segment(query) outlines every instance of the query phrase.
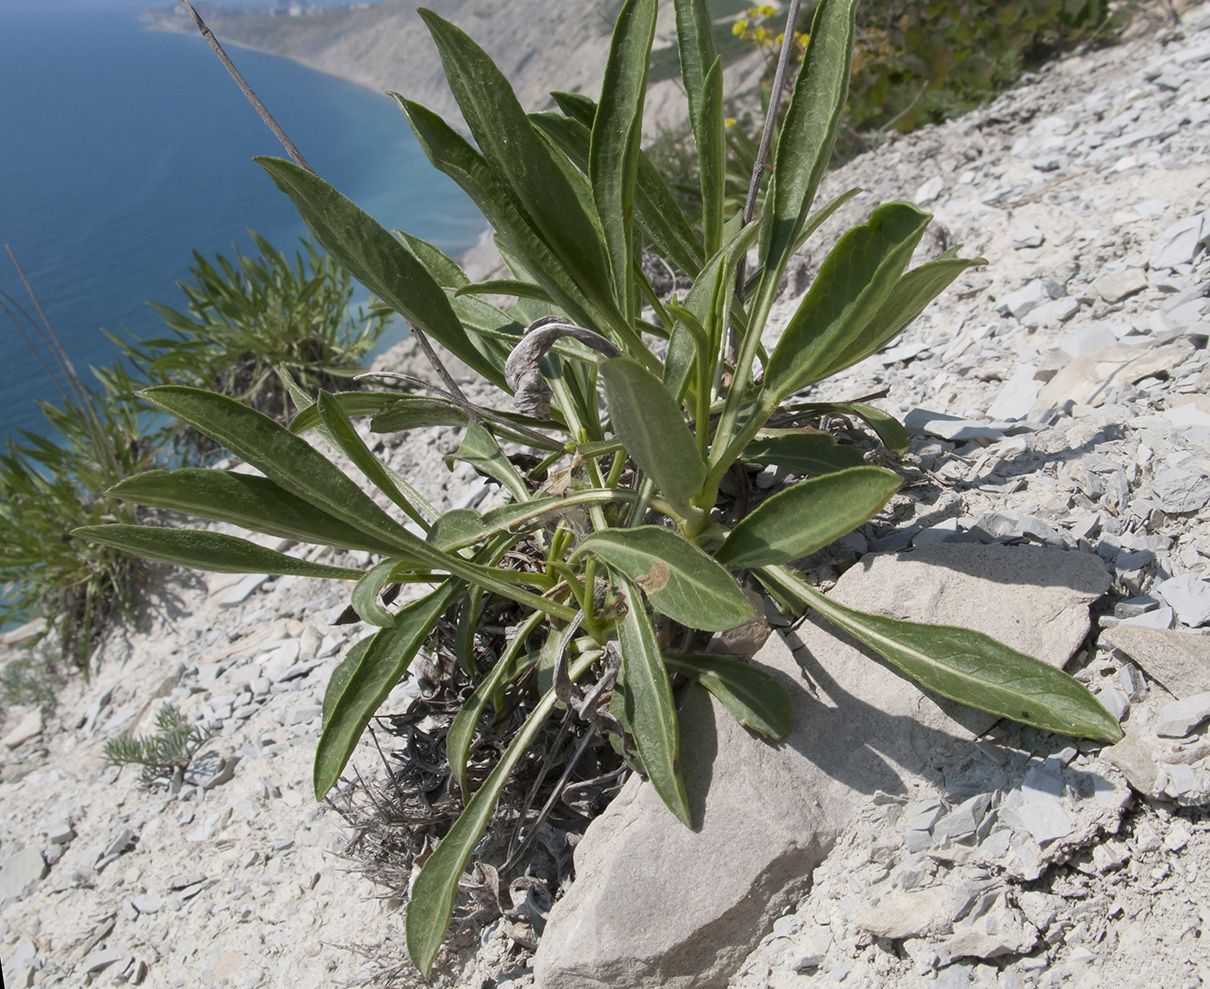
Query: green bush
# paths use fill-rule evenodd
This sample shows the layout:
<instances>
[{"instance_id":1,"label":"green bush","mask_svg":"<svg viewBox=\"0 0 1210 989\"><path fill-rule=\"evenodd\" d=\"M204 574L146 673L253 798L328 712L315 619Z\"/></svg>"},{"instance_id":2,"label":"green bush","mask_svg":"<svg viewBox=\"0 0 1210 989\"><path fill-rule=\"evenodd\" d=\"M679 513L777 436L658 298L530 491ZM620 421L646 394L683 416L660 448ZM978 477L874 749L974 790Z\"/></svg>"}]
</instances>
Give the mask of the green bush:
<instances>
[{"instance_id":1,"label":"green bush","mask_svg":"<svg viewBox=\"0 0 1210 989\"><path fill-rule=\"evenodd\" d=\"M261 475L191 469L141 474L113 490L120 497L306 542L376 554L368 572L299 559L220 532L120 525L84 528L81 537L140 554L209 570L326 576L351 582L352 606L377 631L352 646L328 682L314 770L314 791L320 799L336 784L365 728L443 617L457 627L455 659L476 684L448 731L450 788L466 806L414 879L406 919L408 951L426 973L443 939L462 875L515 768L556 708L615 739L675 815L692 824L678 762L679 728L671 678L688 677L711 691L744 726L775 739L789 732L793 713L781 684L742 658L703 654L708 636L753 618L745 587L763 587L789 615L810 608L938 694L1050 730L1113 741L1120 727L1083 686L1065 674L973 631L894 620L841 606L805 582L790 566L879 513L899 486L899 478L809 425L834 412L862 419L895 451L908 446L902 424L871 406L800 401L795 394L882 349L963 271L983 261L947 254L907 271L931 217L908 203L885 204L839 239L770 353L760 340L789 257L855 190L811 211L843 115L855 28L855 0L823 0L772 157L771 179L760 222L725 221L723 79L705 0L676 0L681 67L700 162L701 237L639 147L656 0L627 0L619 15L599 105L582 96L556 94L561 113L525 114L501 73L469 36L430 12L422 11L476 147L424 106L396 97L429 160L461 184L489 219L514 276L474 285L451 259L418 238L393 235L319 177L283 159L257 159L331 255L411 324L424 347L432 337L486 380L513 394L511 408L471 404L452 381L442 397L322 392L287 427L225 396L181 386L152 388L146 400L234 452ZM462 444L452 456L498 482L508 503L486 512L458 508L440 515L370 452L350 417L366 415L379 433L436 425L462 427ZM471 793L466 764L480 720L505 709L505 694L525 697L526 716L491 774ZM725 478L752 463L776 464L803 478L752 508L721 495ZM487 675L478 676L474 645L495 598L512 601L524 617ZM637 261L641 243L651 243L694 280L677 302L660 302ZM390 513L300 435L316 428L399 510ZM392 611L393 588L402 582L425 585L421 595ZM737 289L737 271L750 246L759 262ZM482 298L502 295L519 300L501 309Z\"/></svg>"},{"instance_id":2,"label":"green bush","mask_svg":"<svg viewBox=\"0 0 1210 989\"><path fill-rule=\"evenodd\" d=\"M195 251L191 281L178 283L189 301L184 311L153 303L172 336L131 343L112 337L142 377L152 384L181 384L216 390L280 419L287 413L286 392L277 369L288 371L308 390L333 387L366 369L358 362L377 344L389 317L351 309L353 286L350 276L306 241L292 260L252 231L259 254L254 257L235 252L234 261L218 254L212 264Z\"/></svg>"},{"instance_id":3,"label":"green bush","mask_svg":"<svg viewBox=\"0 0 1210 989\"><path fill-rule=\"evenodd\" d=\"M48 363L58 363L66 378L62 405L39 403L49 428L44 436L23 430L0 457L0 623L45 617L70 662L87 675L89 658L100 634L116 615L130 617L145 570L128 555L69 535L80 526L137 522L136 511L107 492L117 483L141 471L182 459L167 444L182 438L175 423L155 431L148 406L137 399L137 391L149 384L179 383L216 389L282 418L287 410L282 374L292 375L308 389L328 388L366 369L358 363L377 342L389 317L351 311L351 277L307 242L292 261L255 233L259 256L217 257L213 264L195 254L194 281L180 285L190 301L184 312L156 305L173 335L167 338L129 342L110 336L133 365L133 375L120 364L92 371L100 386L89 388L80 382L52 332L16 322L25 315L12 300L4 300L4 311L29 340L43 335L49 348ZM207 452L208 442L195 433L184 433L186 460Z\"/></svg>"},{"instance_id":4,"label":"green bush","mask_svg":"<svg viewBox=\"0 0 1210 989\"><path fill-rule=\"evenodd\" d=\"M904 132L927 123L937 123L967 111L1009 87L1024 70L1082 42L1112 36L1129 13L1125 4L1113 11L1106 0L1002 0L994 4L962 0L872 0L859 14L859 27L850 92L850 124L858 131L881 128L890 124Z\"/></svg>"},{"instance_id":5,"label":"green bush","mask_svg":"<svg viewBox=\"0 0 1210 989\"><path fill-rule=\"evenodd\" d=\"M87 677L90 656L100 634L115 615L131 615L137 589L144 579L144 567L123 553L73 537L72 531L82 525L136 522L136 509L107 494L109 487L156 464L156 452L141 438L140 414L133 398L133 383L115 370L102 378L102 389L88 389L77 381L61 407L39 402L54 440L23 430L20 442L9 437L0 465L0 623L44 617L64 656Z\"/></svg>"}]
</instances>

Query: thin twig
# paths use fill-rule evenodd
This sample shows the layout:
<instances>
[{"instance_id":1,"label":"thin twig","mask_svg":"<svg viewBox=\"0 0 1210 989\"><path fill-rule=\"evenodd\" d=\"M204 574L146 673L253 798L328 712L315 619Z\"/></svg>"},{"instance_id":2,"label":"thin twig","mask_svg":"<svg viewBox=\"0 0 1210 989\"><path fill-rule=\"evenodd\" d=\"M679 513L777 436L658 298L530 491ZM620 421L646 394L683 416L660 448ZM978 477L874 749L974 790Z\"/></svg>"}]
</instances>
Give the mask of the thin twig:
<instances>
[{"instance_id":1,"label":"thin twig","mask_svg":"<svg viewBox=\"0 0 1210 989\"><path fill-rule=\"evenodd\" d=\"M766 166L766 160L771 143L775 118L780 107L781 95L785 82L785 75L793 45L794 30L797 20L800 0L791 0L788 12L781 50L775 72L769 106L767 111L758 152L743 213L743 225L747 225L751 221L762 176Z\"/></svg>"},{"instance_id":2,"label":"thin twig","mask_svg":"<svg viewBox=\"0 0 1210 989\"><path fill-rule=\"evenodd\" d=\"M922 97L926 90L929 83L927 79L916 95L907 106L902 109L899 113L888 121L879 129L881 133L886 133L908 113L912 110Z\"/></svg>"},{"instance_id":3,"label":"thin twig","mask_svg":"<svg viewBox=\"0 0 1210 989\"><path fill-rule=\"evenodd\" d=\"M300 166L315 175L314 171L268 110L245 80L210 29L188 0L178 0L192 19L202 35L263 121L277 138L292 159Z\"/></svg>"},{"instance_id":4,"label":"thin twig","mask_svg":"<svg viewBox=\"0 0 1210 989\"><path fill-rule=\"evenodd\" d=\"M44 326L44 330L38 330L64 374L67 384L79 403L86 427L90 434L98 456L105 455L116 479L121 473L116 453L105 432L99 417L67 353L45 313L35 292L10 245L6 244L5 248ZM31 318L30 323L36 327L36 323ZM46 363L39 358L45 369ZM28 345L28 338L22 333Z\"/></svg>"},{"instance_id":5,"label":"thin twig","mask_svg":"<svg viewBox=\"0 0 1210 989\"><path fill-rule=\"evenodd\" d=\"M751 222L772 139L775 121L780 106L785 77L793 45L794 29L797 22L800 0L791 0L768 107L742 217L741 228ZM737 265L735 295L737 303L742 307L745 301L746 267L746 254L741 256ZM738 331L733 324L729 329L728 356L732 363L737 359L739 347Z\"/></svg>"}]
</instances>

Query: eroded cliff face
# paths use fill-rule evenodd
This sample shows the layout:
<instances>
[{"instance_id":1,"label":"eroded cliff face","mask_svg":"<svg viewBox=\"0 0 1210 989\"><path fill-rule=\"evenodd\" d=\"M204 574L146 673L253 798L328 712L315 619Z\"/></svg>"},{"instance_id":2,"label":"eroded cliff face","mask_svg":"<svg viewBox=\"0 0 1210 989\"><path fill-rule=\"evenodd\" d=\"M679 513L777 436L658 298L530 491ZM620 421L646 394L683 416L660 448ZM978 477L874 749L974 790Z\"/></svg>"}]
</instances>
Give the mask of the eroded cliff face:
<instances>
[{"instance_id":1,"label":"eroded cliff face","mask_svg":"<svg viewBox=\"0 0 1210 989\"><path fill-rule=\"evenodd\" d=\"M445 83L439 56L416 9L421 0L389 0L367 8L299 18L246 16L217 17L207 22L217 36L226 43L282 56L380 92L397 92L460 124L457 108ZM532 111L549 107L551 90L580 91L596 98L606 62L612 28L621 3L616 0L431 0L425 5L465 30L491 57L511 81L523 106ZM686 117L678 79L655 84L650 95L646 129L652 134L660 124L675 125ZM655 49L675 44L672 0L662 0ZM147 15L150 27L193 33L193 25L183 17L166 11ZM733 88L760 63L737 63L727 81Z\"/></svg>"}]
</instances>

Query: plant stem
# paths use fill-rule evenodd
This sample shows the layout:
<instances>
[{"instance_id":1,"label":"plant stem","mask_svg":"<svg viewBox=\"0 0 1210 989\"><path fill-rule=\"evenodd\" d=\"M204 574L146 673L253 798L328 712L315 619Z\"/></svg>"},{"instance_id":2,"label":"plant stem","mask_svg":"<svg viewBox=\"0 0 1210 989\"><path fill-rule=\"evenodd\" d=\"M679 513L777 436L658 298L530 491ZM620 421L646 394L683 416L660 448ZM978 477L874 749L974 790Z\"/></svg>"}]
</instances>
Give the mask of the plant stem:
<instances>
[{"instance_id":1,"label":"plant stem","mask_svg":"<svg viewBox=\"0 0 1210 989\"><path fill-rule=\"evenodd\" d=\"M178 0L182 5L197 27L202 35L255 110L283 146L291 158L301 167L315 175L314 171L268 110L242 76L217 39L188 0Z\"/></svg>"}]
</instances>

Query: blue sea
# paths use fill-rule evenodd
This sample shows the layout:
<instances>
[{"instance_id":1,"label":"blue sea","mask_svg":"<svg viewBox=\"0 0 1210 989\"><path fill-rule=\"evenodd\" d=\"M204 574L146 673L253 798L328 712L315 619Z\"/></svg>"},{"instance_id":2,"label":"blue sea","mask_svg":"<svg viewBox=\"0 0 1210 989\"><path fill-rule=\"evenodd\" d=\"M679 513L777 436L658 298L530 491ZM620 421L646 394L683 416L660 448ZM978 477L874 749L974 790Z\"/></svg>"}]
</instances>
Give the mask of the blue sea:
<instances>
[{"instance_id":1,"label":"blue sea","mask_svg":"<svg viewBox=\"0 0 1210 989\"><path fill-rule=\"evenodd\" d=\"M78 371L112 362L118 353L99 329L150 337L163 329L148 301L184 309L185 297L175 283L187 279L194 249L206 256L254 251L247 229L254 229L291 254L306 229L290 202L251 159L254 155L286 155L200 37L150 32L137 19L142 4L83 0L0 0L0 245L10 244ZM475 244L485 221L460 189L430 167L393 100L276 57L231 48L228 54L316 171L388 227L405 229L455 255ZM59 393L0 309L0 438L16 428L46 430L34 398L56 401ZM33 312L26 293L6 253L0 251L0 290Z\"/></svg>"}]
</instances>

